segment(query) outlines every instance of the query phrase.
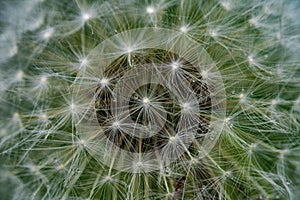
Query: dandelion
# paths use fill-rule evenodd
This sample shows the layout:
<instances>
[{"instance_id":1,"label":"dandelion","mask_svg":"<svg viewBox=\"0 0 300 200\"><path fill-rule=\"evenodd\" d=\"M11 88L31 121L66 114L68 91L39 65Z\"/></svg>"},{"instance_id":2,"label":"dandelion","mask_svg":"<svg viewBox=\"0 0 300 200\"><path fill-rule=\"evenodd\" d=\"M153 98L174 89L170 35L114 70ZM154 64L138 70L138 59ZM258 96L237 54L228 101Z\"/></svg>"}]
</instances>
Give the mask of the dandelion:
<instances>
[{"instance_id":1,"label":"dandelion","mask_svg":"<svg viewBox=\"0 0 300 200\"><path fill-rule=\"evenodd\" d=\"M179 1L88 1L84 0L60 1L25 0L18 2L1 2L0 25L1 29L0 40L2 47L0 51L0 162L1 169L0 182L2 198L9 199L162 199L170 200L193 199L295 199L299 196L300 142L299 132L300 128L299 55L300 45L299 3L295 1L252 1L224 0L202 1L193 0Z\"/></svg>"}]
</instances>

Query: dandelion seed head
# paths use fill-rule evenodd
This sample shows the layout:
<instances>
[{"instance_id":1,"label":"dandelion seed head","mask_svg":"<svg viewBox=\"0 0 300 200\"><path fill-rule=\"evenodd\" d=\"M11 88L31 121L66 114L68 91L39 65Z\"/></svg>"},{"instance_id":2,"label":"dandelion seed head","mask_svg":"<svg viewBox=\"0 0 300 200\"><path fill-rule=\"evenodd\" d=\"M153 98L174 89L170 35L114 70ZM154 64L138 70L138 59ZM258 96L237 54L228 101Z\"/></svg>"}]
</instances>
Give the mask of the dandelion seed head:
<instances>
[{"instance_id":1,"label":"dandelion seed head","mask_svg":"<svg viewBox=\"0 0 300 200\"><path fill-rule=\"evenodd\" d=\"M237 197L241 199L272 198L278 193L282 199L292 197L293 189L285 174L293 176L294 158L297 152L298 115L300 100L297 93L298 80L297 73L297 44L295 14L286 12L289 2L283 5L274 0L270 2L250 3L229 0L205 1L160 1L155 2L113 1L75 1L67 5L56 1L40 4L40 0L27 0L17 5L14 13L5 8L1 15L8 23L3 23L3 30L0 34L0 41L4 46L0 56L0 61L3 66L1 77L2 113L0 150L10 171L17 172L13 176L23 180L23 175L33 187L26 187L26 196L38 198L91 199L95 197L105 199L139 199L145 197L152 199L207 199L225 199L236 194L231 191L236 185L240 186ZM83 193L72 191L81 185ZM39 164L28 167L27 162ZM278 97L269 97L277 92ZM64 191L66 187L72 190Z\"/></svg>"}]
</instances>

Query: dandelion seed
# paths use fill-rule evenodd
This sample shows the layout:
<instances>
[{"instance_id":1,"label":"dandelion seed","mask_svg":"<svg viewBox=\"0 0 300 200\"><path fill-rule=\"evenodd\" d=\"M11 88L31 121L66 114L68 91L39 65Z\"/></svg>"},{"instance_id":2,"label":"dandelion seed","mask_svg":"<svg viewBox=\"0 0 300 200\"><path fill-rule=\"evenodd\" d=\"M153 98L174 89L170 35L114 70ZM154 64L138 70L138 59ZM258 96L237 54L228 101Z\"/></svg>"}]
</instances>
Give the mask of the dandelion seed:
<instances>
[{"instance_id":1,"label":"dandelion seed","mask_svg":"<svg viewBox=\"0 0 300 200\"><path fill-rule=\"evenodd\" d=\"M115 129L115 130L120 128L120 124L117 120L116 122L113 122L112 125L113 129Z\"/></svg>"},{"instance_id":2,"label":"dandelion seed","mask_svg":"<svg viewBox=\"0 0 300 200\"><path fill-rule=\"evenodd\" d=\"M60 170L58 171L64 170L65 166L64 164L60 164L57 168L57 170Z\"/></svg>"},{"instance_id":3,"label":"dandelion seed","mask_svg":"<svg viewBox=\"0 0 300 200\"><path fill-rule=\"evenodd\" d=\"M130 53L134 50L130 47L127 47L126 50L127 53Z\"/></svg>"},{"instance_id":4,"label":"dandelion seed","mask_svg":"<svg viewBox=\"0 0 300 200\"><path fill-rule=\"evenodd\" d=\"M170 144L171 143L175 142L176 138L173 136L172 135L169 139Z\"/></svg>"},{"instance_id":5,"label":"dandelion seed","mask_svg":"<svg viewBox=\"0 0 300 200\"><path fill-rule=\"evenodd\" d=\"M254 59L252 55L249 55L248 57L248 61L251 66L254 62Z\"/></svg>"},{"instance_id":6,"label":"dandelion seed","mask_svg":"<svg viewBox=\"0 0 300 200\"><path fill-rule=\"evenodd\" d=\"M14 113L12 121L15 122L19 122L20 120L20 115L17 111L16 113Z\"/></svg>"},{"instance_id":7,"label":"dandelion seed","mask_svg":"<svg viewBox=\"0 0 300 200\"><path fill-rule=\"evenodd\" d=\"M282 160L284 157L284 156L290 152L288 149L283 149L285 150L281 150L277 151L279 152L279 156Z\"/></svg>"},{"instance_id":8,"label":"dandelion seed","mask_svg":"<svg viewBox=\"0 0 300 200\"><path fill-rule=\"evenodd\" d=\"M191 164L195 164L199 161L197 159L193 158L191 158L190 162Z\"/></svg>"},{"instance_id":9,"label":"dandelion seed","mask_svg":"<svg viewBox=\"0 0 300 200\"><path fill-rule=\"evenodd\" d=\"M173 196L173 194L169 192L169 193L166 194L166 197L169 198Z\"/></svg>"},{"instance_id":10,"label":"dandelion seed","mask_svg":"<svg viewBox=\"0 0 300 200\"><path fill-rule=\"evenodd\" d=\"M54 29L52 28L50 28L46 30L42 33L42 39L47 40L49 40L53 34L54 33Z\"/></svg>"},{"instance_id":11,"label":"dandelion seed","mask_svg":"<svg viewBox=\"0 0 300 200\"><path fill-rule=\"evenodd\" d=\"M218 34L216 30L210 30L209 32L212 38L213 36L214 38L218 36Z\"/></svg>"},{"instance_id":12,"label":"dandelion seed","mask_svg":"<svg viewBox=\"0 0 300 200\"><path fill-rule=\"evenodd\" d=\"M151 6L148 6L146 9L147 13L152 14L155 12L155 8Z\"/></svg>"},{"instance_id":13,"label":"dandelion seed","mask_svg":"<svg viewBox=\"0 0 300 200\"><path fill-rule=\"evenodd\" d=\"M136 167L139 168L143 167L143 163L140 161L136 163Z\"/></svg>"},{"instance_id":14,"label":"dandelion seed","mask_svg":"<svg viewBox=\"0 0 300 200\"><path fill-rule=\"evenodd\" d=\"M171 66L173 71L177 70L180 66L181 65L177 62L172 62Z\"/></svg>"},{"instance_id":15,"label":"dandelion seed","mask_svg":"<svg viewBox=\"0 0 300 200\"><path fill-rule=\"evenodd\" d=\"M9 53L11 57L17 54L18 52L18 47L17 46L13 46L10 50Z\"/></svg>"},{"instance_id":16,"label":"dandelion seed","mask_svg":"<svg viewBox=\"0 0 300 200\"><path fill-rule=\"evenodd\" d=\"M41 113L40 118L42 121L47 121L48 120L48 116L46 114L42 114Z\"/></svg>"},{"instance_id":17,"label":"dandelion seed","mask_svg":"<svg viewBox=\"0 0 300 200\"><path fill-rule=\"evenodd\" d=\"M144 105L149 105L150 103L150 99L146 97L144 97L142 101Z\"/></svg>"},{"instance_id":18,"label":"dandelion seed","mask_svg":"<svg viewBox=\"0 0 300 200\"><path fill-rule=\"evenodd\" d=\"M72 102L70 106L71 110L74 110L76 106L75 106L74 102L73 104Z\"/></svg>"},{"instance_id":19,"label":"dandelion seed","mask_svg":"<svg viewBox=\"0 0 300 200\"><path fill-rule=\"evenodd\" d=\"M111 181L111 176L105 176L105 181L107 182Z\"/></svg>"},{"instance_id":20,"label":"dandelion seed","mask_svg":"<svg viewBox=\"0 0 300 200\"><path fill-rule=\"evenodd\" d=\"M83 13L82 16L83 21L89 21L87 20L91 19L92 15L91 17L91 14L87 13Z\"/></svg>"},{"instance_id":21,"label":"dandelion seed","mask_svg":"<svg viewBox=\"0 0 300 200\"><path fill-rule=\"evenodd\" d=\"M266 6L263 7L263 12L266 14L270 14L271 12L270 8Z\"/></svg>"},{"instance_id":22,"label":"dandelion seed","mask_svg":"<svg viewBox=\"0 0 300 200\"><path fill-rule=\"evenodd\" d=\"M85 148L86 144L86 141L82 139L81 140L80 139L78 143L80 146L84 146Z\"/></svg>"},{"instance_id":23,"label":"dandelion seed","mask_svg":"<svg viewBox=\"0 0 300 200\"><path fill-rule=\"evenodd\" d=\"M273 106L277 105L279 101L277 99L273 99L272 101L271 99L271 105Z\"/></svg>"},{"instance_id":24,"label":"dandelion seed","mask_svg":"<svg viewBox=\"0 0 300 200\"><path fill-rule=\"evenodd\" d=\"M29 167L30 171L34 174L38 174L40 169L39 168L38 166L32 165L27 166Z\"/></svg>"},{"instance_id":25,"label":"dandelion seed","mask_svg":"<svg viewBox=\"0 0 300 200\"><path fill-rule=\"evenodd\" d=\"M239 95L240 103L244 103L246 100L246 98L244 94L242 93Z\"/></svg>"},{"instance_id":26,"label":"dandelion seed","mask_svg":"<svg viewBox=\"0 0 300 200\"><path fill-rule=\"evenodd\" d=\"M222 1L221 4L224 9L227 10L227 11L232 9L232 4L228 1Z\"/></svg>"},{"instance_id":27,"label":"dandelion seed","mask_svg":"<svg viewBox=\"0 0 300 200\"><path fill-rule=\"evenodd\" d=\"M7 135L7 133L8 133L6 129L0 129L0 137L3 136Z\"/></svg>"},{"instance_id":28,"label":"dandelion seed","mask_svg":"<svg viewBox=\"0 0 300 200\"><path fill-rule=\"evenodd\" d=\"M181 106L184 112L186 112L190 110L191 110L191 104L187 102L182 104L181 105Z\"/></svg>"},{"instance_id":29,"label":"dandelion seed","mask_svg":"<svg viewBox=\"0 0 300 200\"><path fill-rule=\"evenodd\" d=\"M229 117L228 117L224 119L224 123L225 125L229 125L230 123L231 118Z\"/></svg>"},{"instance_id":30,"label":"dandelion seed","mask_svg":"<svg viewBox=\"0 0 300 200\"><path fill-rule=\"evenodd\" d=\"M249 21L249 22L251 26L255 26L255 28L258 24L258 19L256 18L251 18Z\"/></svg>"},{"instance_id":31,"label":"dandelion seed","mask_svg":"<svg viewBox=\"0 0 300 200\"><path fill-rule=\"evenodd\" d=\"M187 27L186 26L182 26L181 28L180 26L180 31L183 33L187 33L188 31Z\"/></svg>"},{"instance_id":32,"label":"dandelion seed","mask_svg":"<svg viewBox=\"0 0 300 200\"><path fill-rule=\"evenodd\" d=\"M223 174L224 177L230 177L232 172L230 171L224 171Z\"/></svg>"},{"instance_id":33,"label":"dandelion seed","mask_svg":"<svg viewBox=\"0 0 300 200\"><path fill-rule=\"evenodd\" d=\"M103 78L99 81L102 87L106 87L109 83L109 79L105 78Z\"/></svg>"},{"instance_id":34,"label":"dandelion seed","mask_svg":"<svg viewBox=\"0 0 300 200\"><path fill-rule=\"evenodd\" d=\"M257 145L255 144L251 144L249 147L249 148L251 151L255 150L255 149Z\"/></svg>"},{"instance_id":35,"label":"dandelion seed","mask_svg":"<svg viewBox=\"0 0 300 200\"><path fill-rule=\"evenodd\" d=\"M201 75L203 79L207 79L208 77L208 72L206 70L202 70L201 73Z\"/></svg>"},{"instance_id":36,"label":"dandelion seed","mask_svg":"<svg viewBox=\"0 0 300 200\"><path fill-rule=\"evenodd\" d=\"M47 77L46 76L42 76L40 79L40 83L43 85L45 85L47 82Z\"/></svg>"},{"instance_id":37,"label":"dandelion seed","mask_svg":"<svg viewBox=\"0 0 300 200\"><path fill-rule=\"evenodd\" d=\"M19 70L16 75L16 81L22 81L24 74L25 73L21 70Z\"/></svg>"},{"instance_id":38,"label":"dandelion seed","mask_svg":"<svg viewBox=\"0 0 300 200\"><path fill-rule=\"evenodd\" d=\"M275 37L277 40L281 40L281 33L279 32L278 31L275 35Z\"/></svg>"},{"instance_id":39,"label":"dandelion seed","mask_svg":"<svg viewBox=\"0 0 300 200\"><path fill-rule=\"evenodd\" d=\"M296 106L300 106L300 97L298 97L294 102L295 107Z\"/></svg>"},{"instance_id":40,"label":"dandelion seed","mask_svg":"<svg viewBox=\"0 0 300 200\"><path fill-rule=\"evenodd\" d=\"M81 66L85 66L89 63L88 62L87 58L84 58L79 60L80 64L80 68Z\"/></svg>"}]
</instances>

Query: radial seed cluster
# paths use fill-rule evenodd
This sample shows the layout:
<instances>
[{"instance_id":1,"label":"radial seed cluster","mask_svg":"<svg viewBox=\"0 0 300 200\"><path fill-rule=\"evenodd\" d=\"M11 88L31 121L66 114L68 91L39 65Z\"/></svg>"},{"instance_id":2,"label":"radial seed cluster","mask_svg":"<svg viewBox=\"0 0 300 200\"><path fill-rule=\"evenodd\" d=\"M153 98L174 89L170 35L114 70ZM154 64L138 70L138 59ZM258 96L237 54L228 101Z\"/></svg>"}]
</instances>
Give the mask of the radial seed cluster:
<instances>
[{"instance_id":1,"label":"radial seed cluster","mask_svg":"<svg viewBox=\"0 0 300 200\"><path fill-rule=\"evenodd\" d=\"M179 0L145 0L141 1L127 0L27 0L21 1L13 0L0 3L0 96L0 197L6 200L39 200L43 199L86 200L98 199L129 200L179 200L183 199L212 200L266 199L295 200L300 196L300 30L299 14L300 4L295 0Z\"/></svg>"}]
</instances>

